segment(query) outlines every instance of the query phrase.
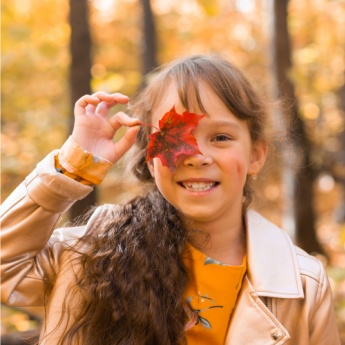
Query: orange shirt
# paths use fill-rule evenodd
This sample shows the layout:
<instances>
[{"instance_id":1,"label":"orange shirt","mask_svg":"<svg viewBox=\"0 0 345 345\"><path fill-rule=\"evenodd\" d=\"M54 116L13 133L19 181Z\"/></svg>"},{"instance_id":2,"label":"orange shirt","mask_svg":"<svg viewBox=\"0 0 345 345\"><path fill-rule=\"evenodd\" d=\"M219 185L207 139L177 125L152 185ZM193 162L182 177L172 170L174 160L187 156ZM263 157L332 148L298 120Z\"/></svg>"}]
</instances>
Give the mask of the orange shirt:
<instances>
[{"instance_id":1,"label":"orange shirt","mask_svg":"<svg viewBox=\"0 0 345 345\"><path fill-rule=\"evenodd\" d=\"M224 343L230 320L231 315L239 292L241 288L243 278L246 271L246 260L244 256L242 264L238 266L233 266L224 264L208 257L191 245L188 244L184 258L184 262L189 273L189 281L184 296L187 305L186 310L189 317L189 323L185 326L188 345L201 345L205 344L220 345Z\"/></svg>"},{"instance_id":2,"label":"orange shirt","mask_svg":"<svg viewBox=\"0 0 345 345\"><path fill-rule=\"evenodd\" d=\"M238 266L227 265L209 258L190 244L188 244L183 259L185 265L189 273L189 281L184 296L186 304L185 309L188 316L189 320L185 327L187 341L189 345L220 345L224 343L232 312L235 305L238 294L241 288L243 278L246 272L246 258L244 257L242 264ZM99 184L103 179L108 171L112 166L111 162L95 156L84 150L70 137L61 150L58 156L55 157L56 170L84 184Z\"/></svg>"}]
</instances>

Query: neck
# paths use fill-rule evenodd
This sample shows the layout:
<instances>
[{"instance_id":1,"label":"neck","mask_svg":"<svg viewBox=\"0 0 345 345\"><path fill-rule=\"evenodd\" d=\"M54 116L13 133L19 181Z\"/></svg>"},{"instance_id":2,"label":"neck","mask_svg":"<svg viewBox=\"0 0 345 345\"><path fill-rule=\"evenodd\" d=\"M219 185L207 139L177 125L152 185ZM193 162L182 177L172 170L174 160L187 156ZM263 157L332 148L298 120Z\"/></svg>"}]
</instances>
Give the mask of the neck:
<instances>
[{"instance_id":1,"label":"neck","mask_svg":"<svg viewBox=\"0 0 345 345\"><path fill-rule=\"evenodd\" d=\"M245 226L242 217L240 217L226 226L221 226L221 224L212 223L212 227L201 223L197 224L194 222L192 228L197 230L190 230L190 242L206 255L218 261L232 265L240 265L246 252L246 241Z\"/></svg>"}]
</instances>

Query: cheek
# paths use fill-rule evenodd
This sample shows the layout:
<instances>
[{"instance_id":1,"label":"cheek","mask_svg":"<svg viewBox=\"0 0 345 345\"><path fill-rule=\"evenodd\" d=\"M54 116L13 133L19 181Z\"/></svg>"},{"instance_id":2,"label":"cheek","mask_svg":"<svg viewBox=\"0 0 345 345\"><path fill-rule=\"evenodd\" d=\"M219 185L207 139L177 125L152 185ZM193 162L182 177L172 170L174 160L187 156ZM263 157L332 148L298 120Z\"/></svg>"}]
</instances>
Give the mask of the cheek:
<instances>
[{"instance_id":1,"label":"cheek","mask_svg":"<svg viewBox=\"0 0 345 345\"><path fill-rule=\"evenodd\" d=\"M246 165L241 162L237 164L237 175L238 181L242 187L244 185L246 181L247 176L247 172Z\"/></svg>"},{"instance_id":2,"label":"cheek","mask_svg":"<svg viewBox=\"0 0 345 345\"><path fill-rule=\"evenodd\" d=\"M154 158L153 161L153 168L154 176L157 186L158 186L165 183L163 182L166 181L171 178L171 174L170 170L166 167L163 166L161 162L158 158Z\"/></svg>"},{"instance_id":3,"label":"cheek","mask_svg":"<svg viewBox=\"0 0 345 345\"><path fill-rule=\"evenodd\" d=\"M248 163L245 159L241 159L241 155L230 156L229 159L228 169L230 176L234 177L233 178L235 183L241 185L239 186L244 186L245 183L247 178Z\"/></svg>"},{"instance_id":4,"label":"cheek","mask_svg":"<svg viewBox=\"0 0 345 345\"><path fill-rule=\"evenodd\" d=\"M156 175L160 175L163 167L159 158L153 158L152 162L154 174Z\"/></svg>"}]
</instances>

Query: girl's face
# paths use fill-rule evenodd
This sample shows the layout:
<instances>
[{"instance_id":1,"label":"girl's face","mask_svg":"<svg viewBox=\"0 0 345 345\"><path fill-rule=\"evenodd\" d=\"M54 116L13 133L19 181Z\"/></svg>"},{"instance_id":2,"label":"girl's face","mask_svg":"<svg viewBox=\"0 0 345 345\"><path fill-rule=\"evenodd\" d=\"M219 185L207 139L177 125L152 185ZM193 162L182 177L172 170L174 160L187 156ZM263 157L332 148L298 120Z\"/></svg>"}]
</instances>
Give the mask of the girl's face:
<instances>
[{"instance_id":1,"label":"girl's face","mask_svg":"<svg viewBox=\"0 0 345 345\"><path fill-rule=\"evenodd\" d=\"M264 163L266 156L266 145L262 142L252 143L247 123L237 118L213 92L206 84L202 83L200 87L200 96L207 114L199 123L192 133L196 138L200 151L204 154L188 155L182 156L178 159L175 172L162 165L159 159L155 158L148 163L150 171L161 193L180 213L184 217L192 221L200 228L206 230L215 227L226 227L238 221L242 216L243 190L248 174L258 173ZM154 111L152 124L157 126L160 118L175 105L176 111L180 114L185 110L181 104L175 86L171 83L159 105ZM187 109L198 114L204 113L199 109Z\"/></svg>"}]
</instances>

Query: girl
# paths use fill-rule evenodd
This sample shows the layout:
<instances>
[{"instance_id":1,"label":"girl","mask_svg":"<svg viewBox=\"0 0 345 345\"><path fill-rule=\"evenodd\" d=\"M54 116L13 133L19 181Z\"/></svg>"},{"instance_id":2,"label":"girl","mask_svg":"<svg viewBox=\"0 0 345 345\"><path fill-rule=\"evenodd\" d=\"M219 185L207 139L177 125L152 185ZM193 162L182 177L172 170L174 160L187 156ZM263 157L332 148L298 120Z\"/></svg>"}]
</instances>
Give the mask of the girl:
<instances>
[{"instance_id":1,"label":"girl","mask_svg":"<svg viewBox=\"0 0 345 345\"><path fill-rule=\"evenodd\" d=\"M241 345L248 344L335 345L339 344L329 284L321 263L293 245L286 234L249 207L252 198L251 185L264 166L268 145L265 137L266 115L262 101L242 74L224 59L207 56L192 56L167 65L131 104L132 118L121 111L108 119L109 108L118 103L128 103L125 95L100 92L82 97L75 105L75 125L71 136L61 149L46 157L2 205L2 300L12 306L45 306L45 316L39 344L222 344ZM150 186L148 193L123 205L104 205L93 210L83 225L53 230L59 218L76 200L86 196L95 184L99 184L113 164L133 146L132 170L139 179ZM145 161L150 133L156 130L144 123L159 127L159 119L174 107L179 115L186 111L205 115L193 131L200 153L179 155L173 170L165 166L158 157ZM113 137L121 126L129 127L123 138L114 144Z\"/></svg>"}]
</instances>

